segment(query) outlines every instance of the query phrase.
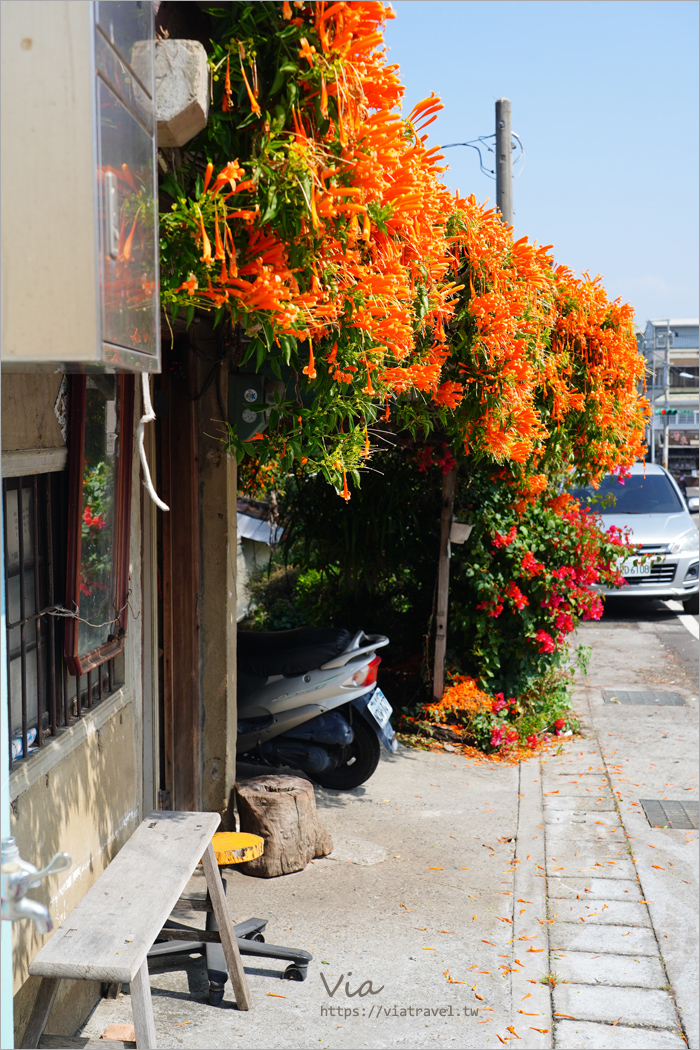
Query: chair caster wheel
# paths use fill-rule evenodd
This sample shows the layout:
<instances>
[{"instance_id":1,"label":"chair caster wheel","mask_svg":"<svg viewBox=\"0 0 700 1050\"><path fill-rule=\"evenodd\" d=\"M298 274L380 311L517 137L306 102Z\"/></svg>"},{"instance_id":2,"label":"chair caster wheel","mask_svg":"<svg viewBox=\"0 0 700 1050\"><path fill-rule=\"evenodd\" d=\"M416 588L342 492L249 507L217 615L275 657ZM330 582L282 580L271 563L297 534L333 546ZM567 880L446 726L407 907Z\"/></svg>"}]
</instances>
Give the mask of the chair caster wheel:
<instances>
[{"instance_id":1,"label":"chair caster wheel","mask_svg":"<svg viewBox=\"0 0 700 1050\"><path fill-rule=\"evenodd\" d=\"M301 967L291 963L286 969L284 973L284 978L288 980L299 981L304 981L307 976L307 967Z\"/></svg>"},{"instance_id":2,"label":"chair caster wheel","mask_svg":"<svg viewBox=\"0 0 700 1050\"><path fill-rule=\"evenodd\" d=\"M220 1006L224 997L224 986L210 985L208 1001L211 1006Z\"/></svg>"},{"instance_id":3,"label":"chair caster wheel","mask_svg":"<svg viewBox=\"0 0 700 1050\"><path fill-rule=\"evenodd\" d=\"M244 939L259 943L265 943L265 937L260 933L248 934Z\"/></svg>"}]
</instances>

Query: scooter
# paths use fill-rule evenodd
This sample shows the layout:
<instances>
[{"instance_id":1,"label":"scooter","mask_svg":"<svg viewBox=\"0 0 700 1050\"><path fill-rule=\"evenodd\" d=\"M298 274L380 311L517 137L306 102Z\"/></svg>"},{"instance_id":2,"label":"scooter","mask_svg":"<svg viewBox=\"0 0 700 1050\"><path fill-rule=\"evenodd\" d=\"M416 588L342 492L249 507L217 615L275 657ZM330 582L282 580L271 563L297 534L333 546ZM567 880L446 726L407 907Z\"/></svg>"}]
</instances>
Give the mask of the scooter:
<instances>
[{"instance_id":1,"label":"scooter","mask_svg":"<svg viewBox=\"0 0 700 1050\"><path fill-rule=\"evenodd\" d=\"M392 707L377 684L377 672L381 659L375 652L390 642L385 636L327 628L304 627L281 632L238 632L238 755L269 765L285 765L300 769L320 786L345 791L359 786L374 773L380 758L380 741L391 754L397 750L396 736L390 722Z\"/></svg>"}]
</instances>

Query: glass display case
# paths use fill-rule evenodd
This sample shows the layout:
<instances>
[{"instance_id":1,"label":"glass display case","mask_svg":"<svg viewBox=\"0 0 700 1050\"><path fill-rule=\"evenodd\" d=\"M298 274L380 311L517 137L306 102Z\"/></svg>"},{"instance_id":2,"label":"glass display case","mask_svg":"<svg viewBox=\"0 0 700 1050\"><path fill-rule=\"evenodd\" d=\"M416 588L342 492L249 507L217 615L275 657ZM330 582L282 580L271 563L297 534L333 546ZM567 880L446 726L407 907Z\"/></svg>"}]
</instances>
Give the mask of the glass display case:
<instances>
[{"instance_id":1,"label":"glass display case","mask_svg":"<svg viewBox=\"0 0 700 1050\"><path fill-rule=\"evenodd\" d=\"M2 33L2 358L3 367L51 366L76 371L160 371L155 103L154 98L154 5L146 0L75 3L54 0L44 3L11 0L1 5Z\"/></svg>"}]
</instances>

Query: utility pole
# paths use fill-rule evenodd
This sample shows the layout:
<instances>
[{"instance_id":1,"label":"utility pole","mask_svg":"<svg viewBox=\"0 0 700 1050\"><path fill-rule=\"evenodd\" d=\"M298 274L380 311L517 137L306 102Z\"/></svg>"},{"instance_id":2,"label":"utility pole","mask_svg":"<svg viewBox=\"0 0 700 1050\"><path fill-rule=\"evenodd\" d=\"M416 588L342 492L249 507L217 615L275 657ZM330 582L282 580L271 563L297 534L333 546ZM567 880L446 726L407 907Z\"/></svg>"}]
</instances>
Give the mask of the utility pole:
<instances>
[{"instance_id":1,"label":"utility pole","mask_svg":"<svg viewBox=\"0 0 700 1050\"><path fill-rule=\"evenodd\" d=\"M663 451L662 462L663 467L668 470L669 452L669 418L668 411L670 407L670 346L671 342L670 319L667 319L667 325L665 351L664 382L664 404L665 408L664 423Z\"/></svg>"},{"instance_id":2,"label":"utility pole","mask_svg":"<svg viewBox=\"0 0 700 1050\"><path fill-rule=\"evenodd\" d=\"M513 173L511 119L511 104L509 99L501 98L496 101L496 191L497 207L500 212L504 222L509 225L513 225Z\"/></svg>"}]
</instances>

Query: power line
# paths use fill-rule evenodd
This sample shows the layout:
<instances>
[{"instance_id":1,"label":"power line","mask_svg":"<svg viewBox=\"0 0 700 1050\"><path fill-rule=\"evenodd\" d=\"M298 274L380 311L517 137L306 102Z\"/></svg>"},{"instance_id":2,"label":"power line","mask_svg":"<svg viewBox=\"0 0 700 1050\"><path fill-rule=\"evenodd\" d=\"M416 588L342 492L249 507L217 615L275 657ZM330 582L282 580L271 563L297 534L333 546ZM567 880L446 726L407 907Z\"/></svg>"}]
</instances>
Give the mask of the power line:
<instances>
[{"instance_id":1,"label":"power line","mask_svg":"<svg viewBox=\"0 0 700 1050\"><path fill-rule=\"evenodd\" d=\"M473 140L442 145L438 148L445 149L460 146L473 148L478 152L481 172L495 181L496 177L495 167L491 168L486 167L482 151L488 152L494 155L495 162L495 146L496 134L481 136ZM525 167L526 155L522 141L516 133L512 131L511 136L515 143L514 149L518 150L513 159L514 171L514 180L520 177ZM516 164L520 167L515 170Z\"/></svg>"}]
</instances>

